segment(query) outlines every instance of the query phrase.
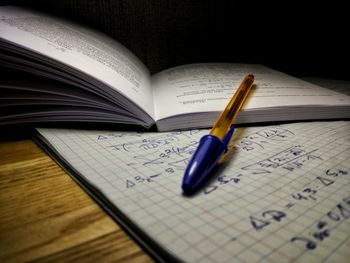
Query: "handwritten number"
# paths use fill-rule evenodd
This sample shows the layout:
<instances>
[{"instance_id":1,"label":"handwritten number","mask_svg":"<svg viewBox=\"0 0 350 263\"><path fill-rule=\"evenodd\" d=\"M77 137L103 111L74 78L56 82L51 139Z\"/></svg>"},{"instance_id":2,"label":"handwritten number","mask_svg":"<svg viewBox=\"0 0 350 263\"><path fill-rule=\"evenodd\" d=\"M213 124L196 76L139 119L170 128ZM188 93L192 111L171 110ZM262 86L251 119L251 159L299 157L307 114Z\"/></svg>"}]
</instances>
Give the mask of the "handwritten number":
<instances>
[{"instance_id":1,"label":"handwritten number","mask_svg":"<svg viewBox=\"0 0 350 263\"><path fill-rule=\"evenodd\" d=\"M316 244L315 242L309 239L302 237L293 237L291 240L291 242L300 241L302 241L306 243L306 248L310 250L311 250L315 249L317 245Z\"/></svg>"},{"instance_id":2,"label":"handwritten number","mask_svg":"<svg viewBox=\"0 0 350 263\"><path fill-rule=\"evenodd\" d=\"M346 171L339 169L335 171L333 171L330 169L326 171L326 175L328 176L337 177L339 175L347 175L347 171Z\"/></svg>"},{"instance_id":3,"label":"handwritten number","mask_svg":"<svg viewBox=\"0 0 350 263\"><path fill-rule=\"evenodd\" d=\"M297 200L303 200L301 199L307 200L307 198L301 194L299 193L295 194L293 194L292 197Z\"/></svg>"},{"instance_id":4,"label":"handwritten number","mask_svg":"<svg viewBox=\"0 0 350 263\"><path fill-rule=\"evenodd\" d=\"M334 171L333 173L330 169L326 171L326 175L335 177L339 174L335 172Z\"/></svg>"},{"instance_id":5,"label":"handwritten number","mask_svg":"<svg viewBox=\"0 0 350 263\"><path fill-rule=\"evenodd\" d=\"M268 210L270 211L266 211L263 213L262 214L263 217L266 217L267 215L273 217L271 218L278 222L279 222L283 219L282 218L286 217L286 214L284 212L273 210Z\"/></svg>"},{"instance_id":6,"label":"handwritten number","mask_svg":"<svg viewBox=\"0 0 350 263\"><path fill-rule=\"evenodd\" d=\"M176 171L172 168L167 168L165 171L168 173L173 173Z\"/></svg>"},{"instance_id":7,"label":"handwritten number","mask_svg":"<svg viewBox=\"0 0 350 263\"><path fill-rule=\"evenodd\" d=\"M343 204L339 204L335 207L339 210L341 216L345 219L348 219L350 216L350 210L346 208L345 208Z\"/></svg>"},{"instance_id":8,"label":"handwritten number","mask_svg":"<svg viewBox=\"0 0 350 263\"><path fill-rule=\"evenodd\" d=\"M293 198L297 200L303 200L301 199L306 200L311 199L316 200L316 198L312 195L315 195L317 192L318 191L310 188L306 188L301 192L303 193L297 193L292 195Z\"/></svg>"},{"instance_id":9,"label":"handwritten number","mask_svg":"<svg viewBox=\"0 0 350 263\"><path fill-rule=\"evenodd\" d=\"M329 230L323 230L325 231L317 232L313 233L313 237L321 241L325 238L328 237L329 237Z\"/></svg>"}]
</instances>

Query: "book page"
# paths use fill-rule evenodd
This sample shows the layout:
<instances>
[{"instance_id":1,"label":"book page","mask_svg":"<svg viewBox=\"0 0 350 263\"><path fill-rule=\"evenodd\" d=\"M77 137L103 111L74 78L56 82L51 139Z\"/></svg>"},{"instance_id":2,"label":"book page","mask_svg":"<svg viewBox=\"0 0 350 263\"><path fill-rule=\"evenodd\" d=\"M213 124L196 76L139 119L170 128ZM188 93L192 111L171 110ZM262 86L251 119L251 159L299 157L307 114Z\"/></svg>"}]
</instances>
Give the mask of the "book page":
<instances>
[{"instance_id":1,"label":"book page","mask_svg":"<svg viewBox=\"0 0 350 263\"><path fill-rule=\"evenodd\" d=\"M82 178L101 193L143 233L172 256L186 262L344 262L348 262L350 255L350 149L350 122L340 121L336 122L314 122L244 128L239 128L235 131L226 160L208 184L194 197L184 197L181 193L181 182L186 165L196 147L201 136L207 134L208 130L192 130L180 132L152 133L50 129L39 129L40 133L65 161L72 166Z\"/></svg>"},{"instance_id":2,"label":"book page","mask_svg":"<svg viewBox=\"0 0 350 263\"><path fill-rule=\"evenodd\" d=\"M45 56L38 59L44 59L56 65L66 65L81 72L87 76L92 77L100 83L101 89L112 88L104 91L117 96L116 90L134 102L153 118L153 111L152 94L150 90L150 76L148 71L139 59L135 57L132 53L119 43L103 34L55 17L24 9L17 7L6 6L0 8L0 39L2 44L20 52L24 52L32 55L39 54Z\"/></svg>"},{"instance_id":3,"label":"book page","mask_svg":"<svg viewBox=\"0 0 350 263\"><path fill-rule=\"evenodd\" d=\"M223 110L237 88L247 74L254 74L255 78L253 89L238 118L245 113L262 109L296 108L299 106L322 105L338 105L345 104L344 99L341 94L328 90L266 67L260 65L213 63L180 66L163 71L157 74L152 77L152 87L153 91L156 116L157 120L176 115L204 112L220 112ZM350 100L347 99L346 104L350 106ZM251 119L247 122L253 122L258 120L251 120Z\"/></svg>"},{"instance_id":4,"label":"book page","mask_svg":"<svg viewBox=\"0 0 350 263\"><path fill-rule=\"evenodd\" d=\"M303 78L303 80L307 81L320 86L327 88L346 95L350 96L350 81L344 80L329 79L321 78L309 77L305 77L307 78Z\"/></svg>"}]
</instances>

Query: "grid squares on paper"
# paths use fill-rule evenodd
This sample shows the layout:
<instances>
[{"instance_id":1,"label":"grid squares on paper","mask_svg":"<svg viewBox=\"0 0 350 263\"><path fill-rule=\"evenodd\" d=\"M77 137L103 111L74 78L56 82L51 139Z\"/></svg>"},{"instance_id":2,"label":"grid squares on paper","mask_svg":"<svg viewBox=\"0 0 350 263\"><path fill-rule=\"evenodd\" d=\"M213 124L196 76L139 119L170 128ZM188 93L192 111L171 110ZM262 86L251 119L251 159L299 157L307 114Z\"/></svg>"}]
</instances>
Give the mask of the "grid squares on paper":
<instances>
[{"instance_id":1,"label":"grid squares on paper","mask_svg":"<svg viewBox=\"0 0 350 263\"><path fill-rule=\"evenodd\" d=\"M228 252L223 249L221 249L213 252L209 255L208 256L208 262L213 262L217 261L224 262L232 262L233 258L231 253Z\"/></svg>"},{"instance_id":2,"label":"grid squares on paper","mask_svg":"<svg viewBox=\"0 0 350 263\"><path fill-rule=\"evenodd\" d=\"M190 231L186 234L183 237L183 239L187 241L191 246L194 246L204 239L207 238L202 234L197 232L192 230L193 231Z\"/></svg>"},{"instance_id":3,"label":"grid squares on paper","mask_svg":"<svg viewBox=\"0 0 350 263\"><path fill-rule=\"evenodd\" d=\"M349 254L350 238L348 235L346 238L342 239L342 241L339 246L335 249L328 255L327 256L327 260L330 258L334 259L334 262L347 262L345 261L349 259ZM350 226L347 226L346 231L348 230Z\"/></svg>"},{"instance_id":4,"label":"grid squares on paper","mask_svg":"<svg viewBox=\"0 0 350 263\"><path fill-rule=\"evenodd\" d=\"M215 250L217 249L217 248L216 244L215 244L208 239L204 239L202 240L196 244L196 248L201 252L203 258L203 255L205 258L211 253Z\"/></svg>"},{"instance_id":5,"label":"grid squares on paper","mask_svg":"<svg viewBox=\"0 0 350 263\"><path fill-rule=\"evenodd\" d=\"M350 224L345 220L332 231L332 249L339 250L339 254L333 252L326 243L319 243L318 247L322 248L324 252L310 252L290 242L290 238L311 231L319 219L349 194L349 175L337 177L333 183L326 186L316 177L325 175L326 170L340 168L349 170L349 122L317 122L282 125L283 129L290 131L290 137L273 139L265 138L263 146L248 152L236 150L223 172L227 179L240 175L238 183L222 183L214 180L213 184L217 186L216 190L207 194L202 192L193 198L183 198L179 187L185 163L181 162L184 158L191 157L185 152L181 152L190 141L198 140L200 136L160 133L137 134L116 132L111 136L102 131L84 131L45 129L40 131L69 163L108 198L145 233L185 261L228 261L233 258L243 262L278 262L283 254L282 259L288 261L297 257L303 261L314 260L319 257L343 260L350 256L342 244L349 243ZM286 150L295 146L305 152L305 159L293 158L301 165L289 171L280 165L276 168L262 166L259 161L268 160L272 157L291 158ZM159 143L165 136L176 136L173 144L158 145L153 149L140 144L152 140ZM311 198L298 200L292 197L297 193L305 195L305 188L316 189L315 200ZM267 211L282 211L287 215L280 221L276 221ZM256 230L250 220L251 215L265 225L261 230ZM243 134L258 134L263 128L243 128ZM265 172L255 174L253 170L241 169L250 165L258 168ZM100 141L96 138L101 134L106 138Z\"/></svg>"}]
</instances>

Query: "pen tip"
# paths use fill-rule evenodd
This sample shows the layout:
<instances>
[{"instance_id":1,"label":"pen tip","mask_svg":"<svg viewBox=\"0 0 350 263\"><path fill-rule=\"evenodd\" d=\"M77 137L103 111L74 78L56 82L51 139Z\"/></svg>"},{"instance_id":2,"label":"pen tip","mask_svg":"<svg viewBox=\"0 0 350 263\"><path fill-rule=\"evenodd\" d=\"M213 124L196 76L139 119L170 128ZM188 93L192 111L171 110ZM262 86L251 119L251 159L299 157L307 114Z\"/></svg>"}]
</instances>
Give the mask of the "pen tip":
<instances>
[{"instance_id":1,"label":"pen tip","mask_svg":"<svg viewBox=\"0 0 350 263\"><path fill-rule=\"evenodd\" d=\"M183 184L182 186L182 190L184 195L189 196L193 195L194 191L191 185L189 184Z\"/></svg>"}]
</instances>

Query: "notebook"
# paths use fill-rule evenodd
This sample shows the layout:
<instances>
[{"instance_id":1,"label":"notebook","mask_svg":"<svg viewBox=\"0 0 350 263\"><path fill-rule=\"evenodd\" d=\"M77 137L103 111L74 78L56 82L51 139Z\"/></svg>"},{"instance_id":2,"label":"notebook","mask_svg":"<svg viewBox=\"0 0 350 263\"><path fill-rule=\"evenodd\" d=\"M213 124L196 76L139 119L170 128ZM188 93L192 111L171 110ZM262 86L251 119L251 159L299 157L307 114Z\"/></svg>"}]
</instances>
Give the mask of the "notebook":
<instances>
[{"instance_id":1,"label":"notebook","mask_svg":"<svg viewBox=\"0 0 350 263\"><path fill-rule=\"evenodd\" d=\"M217 170L216 174L200 192L191 198L183 196L180 188L185 167L201 136L208 134L208 130L192 130L162 133L56 129L50 128L37 129L36 139L102 207L158 261L217 262L349 262L350 252L350 122L345 121L295 123L270 126L243 127L236 130L224 163Z\"/></svg>"}]
</instances>

